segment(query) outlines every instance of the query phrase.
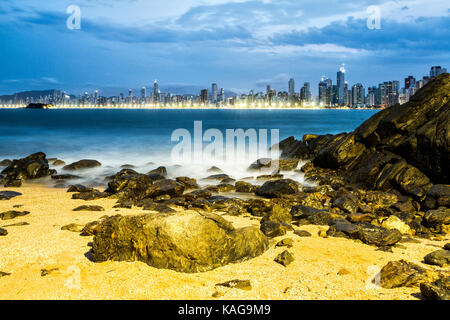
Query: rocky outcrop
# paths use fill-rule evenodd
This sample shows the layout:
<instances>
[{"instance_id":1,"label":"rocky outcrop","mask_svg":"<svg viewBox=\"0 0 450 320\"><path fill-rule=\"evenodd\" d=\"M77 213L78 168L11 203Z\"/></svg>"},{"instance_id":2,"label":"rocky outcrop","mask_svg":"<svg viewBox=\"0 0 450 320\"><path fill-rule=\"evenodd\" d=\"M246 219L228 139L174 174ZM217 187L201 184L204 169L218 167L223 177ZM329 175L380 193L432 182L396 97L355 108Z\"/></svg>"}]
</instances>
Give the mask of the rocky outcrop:
<instances>
[{"instance_id":1,"label":"rocky outcrop","mask_svg":"<svg viewBox=\"0 0 450 320\"><path fill-rule=\"evenodd\" d=\"M11 182L18 181L41 178L56 174L56 170L50 169L47 159L45 154L40 152L31 155L25 158L17 160L13 160L11 164L0 173L6 175L5 181L7 182L5 183L12 187Z\"/></svg>"},{"instance_id":2,"label":"rocky outcrop","mask_svg":"<svg viewBox=\"0 0 450 320\"><path fill-rule=\"evenodd\" d=\"M397 105L379 112L360 126L355 132L314 137L310 136L299 142L292 137L278 144L282 152L282 158L307 159L312 161L315 167L335 171L327 173L343 177L346 183L365 189L386 191L396 190L422 203L426 200L429 208L434 209L439 206L448 206L450 173L448 163L450 163L450 74L444 74L429 83L405 104Z\"/></svg>"},{"instance_id":3,"label":"rocky outcrop","mask_svg":"<svg viewBox=\"0 0 450 320\"><path fill-rule=\"evenodd\" d=\"M142 261L153 267L169 269L181 272L191 273L208 271L227 264L241 261L261 255L268 247L268 240L258 228L252 227L236 229L228 222L219 216L204 212L186 211L175 214L152 214L130 217L115 217L105 221L99 233L94 237L92 255L93 261L100 262L108 260L121 261Z\"/></svg>"},{"instance_id":4,"label":"rocky outcrop","mask_svg":"<svg viewBox=\"0 0 450 320\"><path fill-rule=\"evenodd\" d=\"M84 159L73 163L63 167L63 170L71 171L87 169L93 168L101 166L101 163L95 160Z\"/></svg>"}]
</instances>

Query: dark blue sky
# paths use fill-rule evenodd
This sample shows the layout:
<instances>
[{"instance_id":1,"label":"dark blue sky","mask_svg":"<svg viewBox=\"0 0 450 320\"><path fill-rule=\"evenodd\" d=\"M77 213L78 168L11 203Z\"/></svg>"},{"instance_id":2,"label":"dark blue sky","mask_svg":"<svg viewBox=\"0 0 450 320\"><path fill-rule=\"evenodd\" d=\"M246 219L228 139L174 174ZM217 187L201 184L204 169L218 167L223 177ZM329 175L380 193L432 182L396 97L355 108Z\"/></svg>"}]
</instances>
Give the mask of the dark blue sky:
<instances>
[{"instance_id":1,"label":"dark blue sky","mask_svg":"<svg viewBox=\"0 0 450 320\"><path fill-rule=\"evenodd\" d=\"M305 80L310 82L315 92L319 79L325 75L335 80L340 65L345 62L349 84L361 82L366 86L389 80L401 80L410 74L420 78L429 72L430 65L450 66L450 2L439 0L413 0L407 1L357 0L239 0L68 0L2 0L0 4L0 31L1 51L0 94L36 89L59 88L75 93L98 88L106 93L118 88L138 88L143 85L150 86L155 78L162 84L210 86L213 81L231 91L263 90L270 82L275 89L286 89L288 78L296 78L296 91ZM69 5L78 5L81 9L81 30L69 30L65 24L69 16L66 11ZM381 29L369 29L367 8L372 5L380 6L381 14Z\"/></svg>"}]
</instances>

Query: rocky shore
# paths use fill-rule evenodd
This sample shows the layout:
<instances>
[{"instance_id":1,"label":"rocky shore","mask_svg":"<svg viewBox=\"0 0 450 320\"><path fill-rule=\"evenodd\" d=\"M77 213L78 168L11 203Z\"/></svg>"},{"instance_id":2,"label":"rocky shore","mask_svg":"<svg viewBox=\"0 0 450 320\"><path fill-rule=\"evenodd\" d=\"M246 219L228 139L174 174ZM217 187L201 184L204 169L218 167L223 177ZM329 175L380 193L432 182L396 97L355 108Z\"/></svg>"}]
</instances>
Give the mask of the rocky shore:
<instances>
[{"instance_id":1,"label":"rocky shore","mask_svg":"<svg viewBox=\"0 0 450 320\"><path fill-rule=\"evenodd\" d=\"M450 75L442 75L420 90L407 104L382 110L352 132L335 135L305 135L301 141L292 136L280 143L281 159L259 159L248 168L250 178L238 181L218 168L211 168L209 177L170 177L170 169L161 166L145 174L126 164L117 174L106 177L107 188L72 184L90 169L102 167L98 161L85 159L68 165L58 159L48 159L44 153L37 153L22 159L1 161L0 183L8 189L0 190L0 220L13 220L0 225L0 254L6 258L0 264L0 287L18 289L0 297L5 299L53 297L52 293L41 293L19 288L15 283L26 286L28 281L38 287L43 284L43 277L59 279L62 288L54 288L62 297L81 298L208 299L223 298L268 299L450 299L449 243L450 221L449 149L450 133ZM73 291L61 284L71 266L80 271L85 288ZM50 177L59 188L46 188L32 184L35 180ZM304 175L308 186L286 176L290 171ZM132 277L141 277L145 283L160 286L151 293ZM275 160L281 170L268 174L263 170L272 166ZM105 290L115 285L115 294L108 295ZM29 252L19 257L12 249ZM32 272L42 266L39 278ZM36 240L24 241L28 233ZM107 274L107 268L122 271ZM25 274L27 279L17 280Z\"/></svg>"}]
</instances>

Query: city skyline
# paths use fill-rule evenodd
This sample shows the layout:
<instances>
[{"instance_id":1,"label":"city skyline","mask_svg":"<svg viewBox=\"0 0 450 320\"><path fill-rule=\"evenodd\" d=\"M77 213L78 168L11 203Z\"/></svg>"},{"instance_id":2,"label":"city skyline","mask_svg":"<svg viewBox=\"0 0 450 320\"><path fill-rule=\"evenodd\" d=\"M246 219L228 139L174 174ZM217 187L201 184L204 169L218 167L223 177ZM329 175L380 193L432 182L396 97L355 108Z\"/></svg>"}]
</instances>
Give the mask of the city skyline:
<instances>
[{"instance_id":1,"label":"city skyline","mask_svg":"<svg viewBox=\"0 0 450 320\"><path fill-rule=\"evenodd\" d=\"M138 89L144 84L150 86L149 79L155 78L166 84L206 86L220 79L222 87L237 93L247 92L252 89L264 90L268 82L275 90L287 90L287 83L291 77L299 83L320 79L325 74L334 80L335 66L345 63L349 74L348 83L365 83L368 87L389 79L401 79L406 73L418 76L426 73L430 65L450 65L447 36L450 26L449 5L437 0L425 1L340 1L339 5L334 1L284 1L282 7L275 1L173 0L171 5L143 0L98 2L83 0L76 1L81 13L81 25L79 30L69 30L65 24L71 14L66 12L72 1L49 1L42 3L24 0L20 6L10 1L0 3L0 39L8 48L0 53L3 64L0 79L0 94L9 94L20 91L45 89L59 87L71 92L102 91L127 87ZM370 15L367 10L371 5L380 8L380 28L371 29L367 26ZM317 88L313 85L312 90L316 94Z\"/></svg>"}]
</instances>

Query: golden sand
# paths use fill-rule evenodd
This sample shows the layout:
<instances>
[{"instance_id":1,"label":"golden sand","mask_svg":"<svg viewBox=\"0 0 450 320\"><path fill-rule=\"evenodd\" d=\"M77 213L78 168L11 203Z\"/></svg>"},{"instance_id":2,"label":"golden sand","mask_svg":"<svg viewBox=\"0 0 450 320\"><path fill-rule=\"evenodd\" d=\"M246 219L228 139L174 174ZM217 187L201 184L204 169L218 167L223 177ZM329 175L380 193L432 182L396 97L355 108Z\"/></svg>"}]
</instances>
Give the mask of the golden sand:
<instances>
[{"instance_id":1,"label":"golden sand","mask_svg":"<svg viewBox=\"0 0 450 320\"><path fill-rule=\"evenodd\" d=\"M391 261L403 259L432 269L433 267L422 264L423 256L443 246L449 240L435 241L420 239L420 243L402 243L405 249L393 248L394 253L381 252L370 246L350 240L338 238L320 238L317 233L325 227L309 226L298 228L313 233L311 238L301 238L291 233L284 237L274 239L269 250L261 256L246 262L225 266L209 272L197 274L186 274L153 268L141 262L116 262L94 263L86 257L92 237L82 237L77 233L62 231L60 227L73 223L83 225L106 215L134 215L143 213L142 209L113 209L116 200L106 199L87 202L80 200L72 200L70 194L64 189L56 189L35 185L26 185L19 189L10 189L23 193L23 196L0 202L0 213L8 210L31 211L30 215L0 222L0 227L26 221L29 225L7 227L9 234L0 238L0 271L11 273L10 276L0 277L0 300L11 299L203 299L272 299L276 300L295 299L418 299L420 290L415 288L384 289L371 285L371 280L378 270ZM288 250L296 257L294 262L286 268L276 263L272 260L287 248L275 248L275 243L286 237L294 238L294 246ZM253 288L249 291L218 287L214 285L234 279L250 280ZM105 212L75 212L71 210L83 204L99 205L105 208ZM237 228L251 224L258 225L258 219L227 217ZM41 269L52 270L48 275L42 276ZM14 210L13 205L24 205ZM219 298L211 297L218 292Z\"/></svg>"}]
</instances>

